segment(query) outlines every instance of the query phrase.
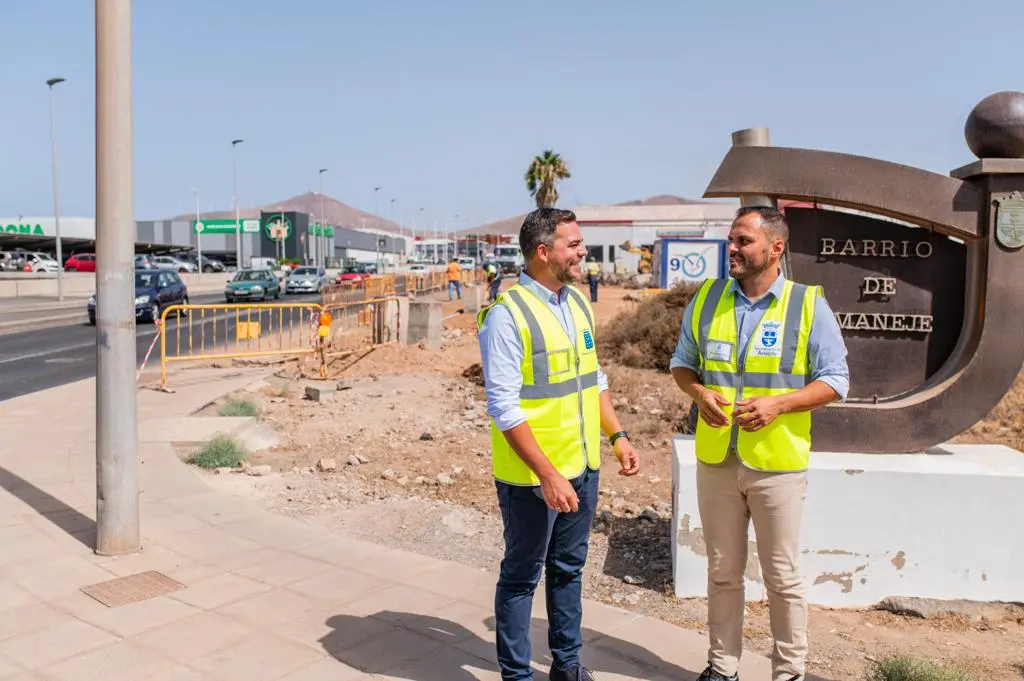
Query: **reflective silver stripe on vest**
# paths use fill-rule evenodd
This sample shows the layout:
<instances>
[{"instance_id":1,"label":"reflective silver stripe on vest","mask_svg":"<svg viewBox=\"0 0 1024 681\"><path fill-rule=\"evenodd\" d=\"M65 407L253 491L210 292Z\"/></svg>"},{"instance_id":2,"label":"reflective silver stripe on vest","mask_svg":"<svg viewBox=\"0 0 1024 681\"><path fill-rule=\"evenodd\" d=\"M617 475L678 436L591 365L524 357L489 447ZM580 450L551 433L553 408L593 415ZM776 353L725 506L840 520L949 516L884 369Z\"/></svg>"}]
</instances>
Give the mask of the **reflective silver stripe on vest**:
<instances>
[{"instance_id":1,"label":"reflective silver stripe on vest","mask_svg":"<svg viewBox=\"0 0 1024 681\"><path fill-rule=\"evenodd\" d=\"M539 322L521 295L519 291L509 289L506 294L518 308L525 319L529 330L531 342L534 382L539 385L548 383L549 379L546 342ZM543 361L538 361L539 357Z\"/></svg>"},{"instance_id":2,"label":"reflective silver stripe on vest","mask_svg":"<svg viewBox=\"0 0 1024 681\"><path fill-rule=\"evenodd\" d=\"M718 371L703 371L703 382L704 386L714 386L734 389L738 389L741 384L745 388L768 389L778 390L787 389L800 389L806 385L808 376L804 375L796 375L789 373L745 372L741 374Z\"/></svg>"},{"instance_id":3,"label":"reflective silver stripe on vest","mask_svg":"<svg viewBox=\"0 0 1024 681\"><path fill-rule=\"evenodd\" d=\"M808 290L808 286L801 284L794 284L791 290L783 328L784 343L781 356L780 371L787 374L791 373L794 368L800 333L800 324L804 300Z\"/></svg>"},{"instance_id":4,"label":"reflective silver stripe on vest","mask_svg":"<svg viewBox=\"0 0 1024 681\"><path fill-rule=\"evenodd\" d=\"M729 283L729 279L724 278L714 280L710 286L700 311L699 322L699 337L697 340L701 358L706 357L706 346L715 311Z\"/></svg>"},{"instance_id":5,"label":"reflective silver stripe on vest","mask_svg":"<svg viewBox=\"0 0 1024 681\"><path fill-rule=\"evenodd\" d=\"M576 380L568 380L563 382L532 385L522 385L519 395L520 399L547 399L560 398L575 394L578 388ZM584 390L598 386L597 371L579 375L579 387Z\"/></svg>"},{"instance_id":6,"label":"reflective silver stripe on vest","mask_svg":"<svg viewBox=\"0 0 1024 681\"><path fill-rule=\"evenodd\" d=\"M571 286L565 286L569 296L574 297L578 305L584 313L587 319L590 328L592 332L596 331L594 323L585 301L579 291Z\"/></svg>"}]
</instances>

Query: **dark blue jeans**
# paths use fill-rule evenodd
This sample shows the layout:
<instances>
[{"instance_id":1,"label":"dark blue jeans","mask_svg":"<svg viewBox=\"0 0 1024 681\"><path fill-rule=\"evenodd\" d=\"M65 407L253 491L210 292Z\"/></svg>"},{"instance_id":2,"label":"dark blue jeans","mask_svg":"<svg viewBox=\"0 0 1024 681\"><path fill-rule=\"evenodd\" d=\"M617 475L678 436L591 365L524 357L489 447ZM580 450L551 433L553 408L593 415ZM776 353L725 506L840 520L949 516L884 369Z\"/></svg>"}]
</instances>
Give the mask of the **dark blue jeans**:
<instances>
[{"instance_id":1,"label":"dark blue jeans","mask_svg":"<svg viewBox=\"0 0 1024 681\"><path fill-rule=\"evenodd\" d=\"M597 278L589 280L590 302L598 302L598 286L599 282Z\"/></svg>"},{"instance_id":2,"label":"dark blue jeans","mask_svg":"<svg viewBox=\"0 0 1024 681\"><path fill-rule=\"evenodd\" d=\"M495 596L496 640L498 661L503 681L532 679L530 629L534 594L544 568L547 611L549 625L548 640L554 663L561 668L579 664L579 652L582 645L582 572L587 558L589 536L597 504L600 471L587 469L582 475L571 481L579 500L578 512L558 513L548 508L539 487L522 487L496 482L498 500L504 524L505 551Z\"/></svg>"}]
</instances>

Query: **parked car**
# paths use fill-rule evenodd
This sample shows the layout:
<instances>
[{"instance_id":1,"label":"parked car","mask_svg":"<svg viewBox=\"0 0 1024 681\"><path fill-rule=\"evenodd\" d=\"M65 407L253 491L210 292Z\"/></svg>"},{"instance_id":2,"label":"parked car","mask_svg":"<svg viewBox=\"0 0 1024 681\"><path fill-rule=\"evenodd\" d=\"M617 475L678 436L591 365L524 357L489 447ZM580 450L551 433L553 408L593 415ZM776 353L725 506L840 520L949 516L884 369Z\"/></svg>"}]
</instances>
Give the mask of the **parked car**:
<instances>
[{"instance_id":1,"label":"parked car","mask_svg":"<svg viewBox=\"0 0 1024 681\"><path fill-rule=\"evenodd\" d=\"M60 270L60 265L56 260L47 254L38 252L29 252L26 261L28 265L30 265L33 272L56 272Z\"/></svg>"},{"instance_id":2,"label":"parked car","mask_svg":"<svg viewBox=\"0 0 1024 681\"><path fill-rule=\"evenodd\" d=\"M225 289L225 299L229 304L239 300L255 300L262 301L272 296L275 300L280 297L281 289L280 283L273 271L265 268L257 269L244 269L237 272L233 278L229 280Z\"/></svg>"},{"instance_id":3,"label":"parked car","mask_svg":"<svg viewBox=\"0 0 1024 681\"><path fill-rule=\"evenodd\" d=\"M71 255L64 264L65 271L72 272L96 272L96 255L92 253L82 253Z\"/></svg>"},{"instance_id":4,"label":"parked car","mask_svg":"<svg viewBox=\"0 0 1024 681\"><path fill-rule=\"evenodd\" d=\"M15 252L0 252L0 271L23 271L25 261L21 253Z\"/></svg>"},{"instance_id":5,"label":"parked car","mask_svg":"<svg viewBox=\"0 0 1024 681\"><path fill-rule=\"evenodd\" d=\"M287 294L300 293L320 293L323 286L330 284L325 268L321 267L305 266L299 266L289 273L285 282L285 291Z\"/></svg>"},{"instance_id":6,"label":"parked car","mask_svg":"<svg viewBox=\"0 0 1024 681\"><path fill-rule=\"evenodd\" d=\"M152 269L137 270L135 274L135 310L136 320L142 319L152 323L161 317L162 311L170 305L180 304L188 305L189 300L187 287L176 272ZM90 324L95 325L96 317L97 297L93 294L86 305Z\"/></svg>"},{"instance_id":7,"label":"parked car","mask_svg":"<svg viewBox=\"0 0 1024 681\"><path fill-rule=\"evenodd\" d=\"M225 272L225 266L223 262L203 255L201 268L204 273ZM191 254L183 259L199 268L198 258L196 254Z\"/></svg>"},{"instance_id":8,"label":"parked car","mask_svg":"<svg viewBox=\"0 0 1024 681\"><path fill-rule=\"evenodd\" d=\"M361 264L359 265L354 265L344 268L342 272L337 275L336 279L336 283L342 283L346 281L357 281L371 277L376 273L376 265Z\"/></svg>"},{"instance_id":9,"label":"parked car","mask_svg":"<svg viewBox=\"0 0 1024 681\"><path fill-rule=\"evenodd\" d=\"M178 257L162 255L164 256L156 256L152 258L152 266L157 269L174 271L180 273L193 272L197 272L197 266L193 263Z\"/></svg>"}]
</instances>

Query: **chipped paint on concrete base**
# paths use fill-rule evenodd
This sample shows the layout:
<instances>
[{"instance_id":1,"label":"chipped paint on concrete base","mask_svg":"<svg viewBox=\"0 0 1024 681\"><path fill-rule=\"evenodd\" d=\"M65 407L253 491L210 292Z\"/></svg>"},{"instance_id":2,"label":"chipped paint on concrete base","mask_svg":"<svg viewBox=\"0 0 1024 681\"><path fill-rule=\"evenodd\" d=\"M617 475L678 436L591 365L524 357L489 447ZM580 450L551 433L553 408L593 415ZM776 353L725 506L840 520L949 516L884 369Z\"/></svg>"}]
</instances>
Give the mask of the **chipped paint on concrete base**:
<instances>
[{"instance_id":1,"label":"chipped paint on concrete base","mask_svg":"<svg viewBox=\"0 0 1024 681\"><path fill-rule=\"evenodd\" d=\"M995 504L1004 518L1024 515L1024 454L1005 447L981 445L947 445L919 455L812 454L799 557L808 603L836 607L868 607L890 596L987 601L1024 601L1024 571L1019 570L1019 556L1024 555L1024 534L992 522L991 510ZM693 436L677 436L673 448L673 562L674 590L677 597L705 597L707 592L707 549L696 501ZM751 523L748 537L744 595L749 602L767 598L761 578L755 534Z\"/></svg>"}]
</instances>

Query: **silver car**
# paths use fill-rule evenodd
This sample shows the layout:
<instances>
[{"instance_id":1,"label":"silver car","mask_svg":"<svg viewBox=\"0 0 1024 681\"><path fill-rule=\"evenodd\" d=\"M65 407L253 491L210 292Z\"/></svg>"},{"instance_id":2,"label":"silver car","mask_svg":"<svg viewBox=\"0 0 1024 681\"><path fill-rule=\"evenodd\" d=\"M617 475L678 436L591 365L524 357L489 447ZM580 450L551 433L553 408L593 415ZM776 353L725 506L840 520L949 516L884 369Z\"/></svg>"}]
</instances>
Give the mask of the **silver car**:
<instances>
[{"instance_id":1,"label":"silver car","mask_svg":"<svg viewBox=\"0 0 1024 681\"><path fill-rule=\"evenodd\" d=\"M285 283L285 294L313 293L320 293L323 286L328 285L329 282L325 268L321 267L305 266L300 266L291 271Z\"/></svg>"}]
</instances>

